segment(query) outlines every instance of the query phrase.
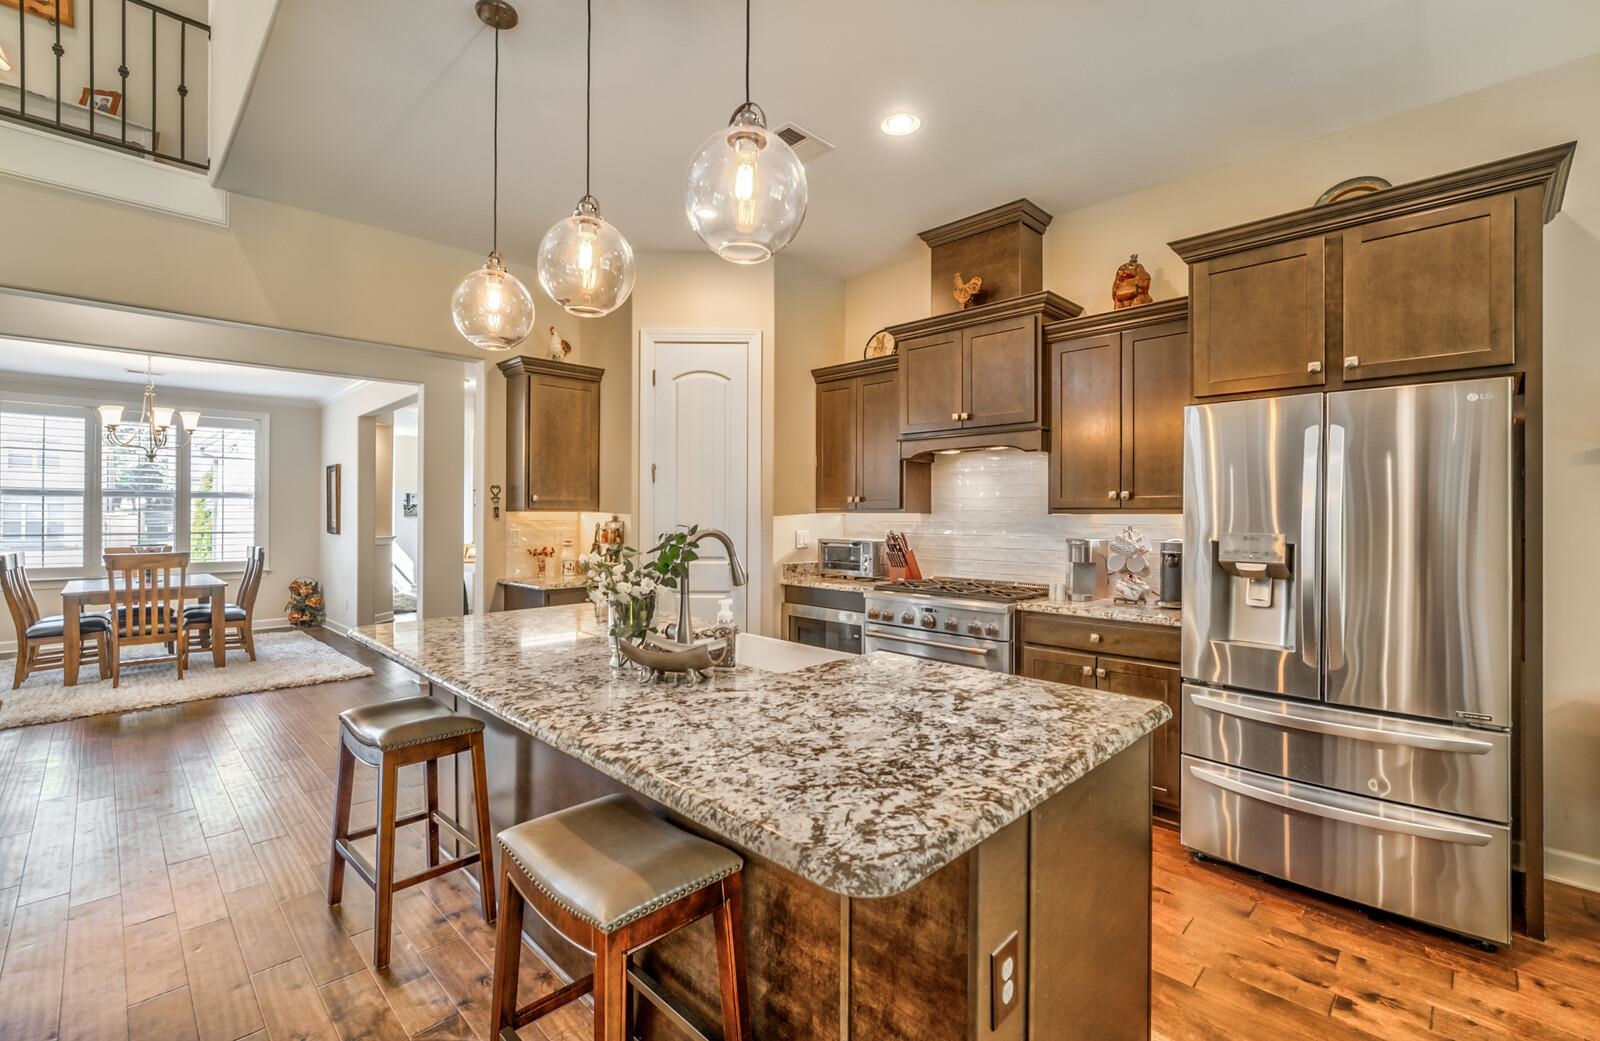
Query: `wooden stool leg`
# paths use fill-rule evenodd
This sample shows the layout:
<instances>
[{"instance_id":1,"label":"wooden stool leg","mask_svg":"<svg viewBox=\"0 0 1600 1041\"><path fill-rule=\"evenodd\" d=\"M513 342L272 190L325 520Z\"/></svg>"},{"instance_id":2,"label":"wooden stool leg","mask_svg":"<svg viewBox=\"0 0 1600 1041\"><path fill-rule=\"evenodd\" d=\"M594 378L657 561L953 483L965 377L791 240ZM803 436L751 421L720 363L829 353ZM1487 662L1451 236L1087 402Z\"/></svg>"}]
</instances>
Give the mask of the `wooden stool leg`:
<instances>
[{"instance_id":1,"label":"wooden stool leg","mask_svg":"<svg viewBox=\"0 0 1600 1041\"><path fill-rule=\"evenodd\" d=\"M386 755L381 758L378 808L374 946L373 968L383 968L389 964L391 951L396 845L396 812L398 767L390 757Z\"/></svg>"},{"instance_id":2,"label":"wooden stool leg","mask_svg":"<svg viewBox=\"0 0 1600 1041\"><path fill-rule=\"evenodd\" d=\"M424 765L427 818L426 823L426 865L431 868L440 864L440 827L436 818L439 811L439 759L428 759Z\"/></svg>"},{"instance_id":3,"label":"wooden stool leg","mask_svg":"<svg viewBox=\"0 0 1600 1041\"><path fill-rule=\"evenodd\" d=\"M713 913L722 1008L724 1041L750 1041L749 1012L745 981L745 960L741 873L736 872L722 882L723 900Z\"/></svg>"},{"instance_id":4,"label":"wooden stool leg","mask_svg":"<svg viewBox=\"0 0 1600 1041\"><path fill-rule=\"evenodd\" d=\"M344 743L342 731L341 733L333 816L331 851L327 892L329 905L341 903L346 863L338 848L339 841L348 837L356 757Z\"/></svg>"},{"instance_id":5,"label":"wooden stool leg","mask_svg":"<svg viewBox=\"0 0 1600 1041\"><path fill-rule=\"evenodd\" d=\"M514 1029L521 953L521 935L524 907L523 898L512 882L508 868L509 858L502 856L500 875L500 914L496 926L496 941L492 988L493 1002L493 1027L497 1038L508 1028Z\"/></svg>"},{"instance_id":6,"label":"wooden stool leg","mask_svg":"<svg viewBox=\"0 0 1600 1041\"><path fill-rule=\"evenodd\" d=\"M480 854L478 869L480 877L482 912L486 921L492 923L496 920L495 891L492 883L493 873L493 862L496 842L490 821L484 745L482 733L478 733L471 736L471 754L473 770L473 795L476 812L476 838Z\"/></svg>"},{"instance_id":7,"label":"wooden stool leg","mask_svg":"<svg viewBox=\"0 0 1600 1041\"><path fill-rule=\"evenodd\" d=\"M626 930L603 936L596 948L595 976L593 989L595 1041L629 1041L627 964L628 954L624 935Z\"/></svg>"}]
</instances>

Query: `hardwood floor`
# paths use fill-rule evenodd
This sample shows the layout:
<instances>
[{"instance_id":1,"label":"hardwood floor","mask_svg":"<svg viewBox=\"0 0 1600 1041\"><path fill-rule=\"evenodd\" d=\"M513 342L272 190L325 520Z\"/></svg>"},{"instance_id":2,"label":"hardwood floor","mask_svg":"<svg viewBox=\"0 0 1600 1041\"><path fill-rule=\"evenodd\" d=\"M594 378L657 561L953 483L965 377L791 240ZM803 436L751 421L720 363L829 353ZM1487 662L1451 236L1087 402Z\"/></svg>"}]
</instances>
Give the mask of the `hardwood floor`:
<instances>
[{"instance_id":1,"label":"hardwood floor","mask_svg":"<svg viewBox=\"0 0 1600 1041\"><path fill-rule=\"evenodd\" d=\"M339 710L360 702L416 692L406 673L333 636L340 650L374 665L374 678L5 731L0 734L0 1033L5 1041L129 1039L133 1041L492 1039L487 1020L493 936L460 872L407 891L397 901L393 961L385 971L370 970L371 894L356 878L347 880L345 905L330 910L323 899ZM1550 942L1518 940L1510 951L1496 955L1186 856L1171 831L1156 830L1153 952L1154 1036L1165 1041L1234 1041L1424 1039L1576 1041L1600 1036L1600 895L1551 885ZM588 1038L589 1015L578 1005L522 1032L528 1041ZM532 955L524 957L523 1000L554 990L555 977ZM411 827L398 856L407 872L421 863L420 828ZM420 768L403 775L402 812L421 806ZM372 773L358 776L355 820L372 816Z\"/></svg>"}]
</instances>

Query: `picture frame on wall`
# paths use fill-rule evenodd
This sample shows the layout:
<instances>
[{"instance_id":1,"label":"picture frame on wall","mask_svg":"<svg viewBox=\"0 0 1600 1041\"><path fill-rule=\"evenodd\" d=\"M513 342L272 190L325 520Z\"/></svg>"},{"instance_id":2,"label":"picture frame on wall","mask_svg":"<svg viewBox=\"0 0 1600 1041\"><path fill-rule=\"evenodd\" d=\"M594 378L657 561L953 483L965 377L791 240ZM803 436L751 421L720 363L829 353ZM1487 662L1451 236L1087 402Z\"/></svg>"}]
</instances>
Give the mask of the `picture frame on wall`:
<instances>
[{"instance_id":1,"label":"picture frame on wall","mask_svg":"<svg viewBox=\"0 0 1600 1041\"><path fill-rule=\"evenodd\" d=\"M330 534L340 534L342 525L342 464L330 464L325 469L326 496L326 531Z\"/></svg>"},{"instance_id":2,"label":"picture frame on wall","mask_svg":"<svg viewBox=\"0 0 1600 1041\"><path fill-rule=\"evenodd\" d=\"M120 112L123 97L120 91L101 89L92 89L86 86L82 88L78 102L79 106L87 108L92 106L95 111L110 116L117 116Z\"/></svg>"},{"instance_id":3,"label":"picture frame on wall","mask_svg":"<svg viewBox=\"0 0 1600 1041\"><path fill-rule=\"evenodd\" d=\"M59 9L60 24L68 29L75 26L75 0L0 0L0 6L16 9L20 2L25 13L53 22L56 18Z\"/></svg>"}]
</instances>

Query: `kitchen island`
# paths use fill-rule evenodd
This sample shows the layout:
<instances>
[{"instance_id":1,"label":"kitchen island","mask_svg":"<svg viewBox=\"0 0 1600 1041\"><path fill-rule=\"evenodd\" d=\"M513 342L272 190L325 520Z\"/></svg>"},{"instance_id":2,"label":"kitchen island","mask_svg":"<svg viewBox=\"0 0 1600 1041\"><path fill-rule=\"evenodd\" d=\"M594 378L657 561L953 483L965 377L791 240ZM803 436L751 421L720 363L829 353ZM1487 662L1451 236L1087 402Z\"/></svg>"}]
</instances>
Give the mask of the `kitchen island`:
<instances>
[{"instance_id":1,"label":"kitchen island","mask_svg":"<svg viewBox=\"0 0 1600 1041\"><path fill-rule=\"evenodd\" d=\"M370 626L352 637L419 674L445 704L485 719L491 812L496 829L607 793L624 790L673 821L744 854L749 986L755 1035L759 1039L1117 1039L1149 1036L1150 734L1170 713L1157 702L879 653L785 672L740 665L699 686L641 685L632 674L614 672L591 608L583 606ZM715 958L707 925L698 922L636 957L640 970L659 981L700 1021L716 1022ZM565 973L585 972L582 956L535 920L528 934ZM639 1037L684 1038L668 1016L641 1002ZM1014 950L1012 977L1000 970Z\"/></svg>"}]
</instances>

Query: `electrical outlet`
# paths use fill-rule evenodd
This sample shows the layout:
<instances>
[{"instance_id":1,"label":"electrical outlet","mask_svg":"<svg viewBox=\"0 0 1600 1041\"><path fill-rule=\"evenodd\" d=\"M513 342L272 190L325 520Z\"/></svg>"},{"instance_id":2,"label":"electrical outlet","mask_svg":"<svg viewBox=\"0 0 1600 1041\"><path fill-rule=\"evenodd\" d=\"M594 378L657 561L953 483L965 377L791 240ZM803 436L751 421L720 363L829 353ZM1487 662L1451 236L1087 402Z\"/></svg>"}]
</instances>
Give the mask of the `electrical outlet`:
<instances>
[{"instance_id":1,"label":"electrical outlet","mask_svg":"<svg viewBox=\"0 0 1600 1041\"><path fill-rule=\"evenodd\" d=\"M809 531L804 529L797 529L795 533L795 549L803 549L811 546L811 539Z\"/></svg>"},{"instance_id":2,"label":"electrical outlet","mask_svg":"<svg viewBox=\"0 0 1600 1041\"><path fill-rule=\"evenodd\" d=\"M343 598L343 608L345 611L349 611L351 605L350 598L347 596Z\"/></svg>"},{"instance_id":3,"label":"electrical outlet","mask_svg":"<svg viewBox=\"0 0 1600 1041\"><path fill-rule=\"evenodd\" d=\"M1020 1006L1022 985L1018 933L1012 932L1002 944L991 953L990 961L991 979L991 1030L997 1029L1004 1020Z\"/></svg>"}]
</instances>

